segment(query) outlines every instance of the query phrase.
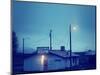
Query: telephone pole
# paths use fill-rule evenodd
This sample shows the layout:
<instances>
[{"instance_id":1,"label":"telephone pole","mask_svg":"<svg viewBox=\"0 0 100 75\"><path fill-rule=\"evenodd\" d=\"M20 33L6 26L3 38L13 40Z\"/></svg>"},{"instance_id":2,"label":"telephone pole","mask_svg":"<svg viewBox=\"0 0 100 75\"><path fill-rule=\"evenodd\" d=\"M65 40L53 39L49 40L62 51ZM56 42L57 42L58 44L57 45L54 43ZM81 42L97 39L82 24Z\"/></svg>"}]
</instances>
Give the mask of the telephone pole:
<instances>
[{"instance_id":1,"label":"telephone pole","mask_svg":"<svg viewBox=\"0 0 100 75\"><path fill-rule=\"evenodd\" d=\"M52 50L52 31L51 29L49 34L50 40L50 50Z\"/></svg>"},{"instance_id":2,"label":"telephone pole","mask_svg":"<svg viewBox=\"0 0 100 75\"><path fill-rule=\"evenodd\" d=\"M70 43L70 69L71 71L72 63L72 38L71 27L71 23L69 26L69 35L70 41L69 39Z\"/></svg>"},{"instance_id":3,"label":"telephone pole","mask_svg":"<svg viewBox=\"0 0 100 75\"><path fill-rule=\"evenodd\" d=\"M24 38L22 39L23 43L23 55L24 53Z\"/></svg>"},{"instance_id":4,"label":"telephone pole","mask_svg":"<svg viewBox=\"0 0 100 75\"><path fill-rule=\"evenodd\" d=\"M23 58L22 62L23 60L23 69L22 69L24 72L24 37L22 40L22 45L23 55L22 59Z\"/></svg>"}]
</instances>

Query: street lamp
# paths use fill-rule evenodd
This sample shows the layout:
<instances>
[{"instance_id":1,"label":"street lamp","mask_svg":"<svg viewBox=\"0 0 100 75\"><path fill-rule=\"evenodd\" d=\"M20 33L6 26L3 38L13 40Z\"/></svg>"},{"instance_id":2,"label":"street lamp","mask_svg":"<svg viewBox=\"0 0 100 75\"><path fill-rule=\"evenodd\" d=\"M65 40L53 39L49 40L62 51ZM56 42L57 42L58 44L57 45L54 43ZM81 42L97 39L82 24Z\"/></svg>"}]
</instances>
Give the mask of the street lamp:
<instances>
[{"instance_id":1,"label":"street lamp","mask_svg":"<svg viewBox=\"0 0 100 75\"><path fill-rule=\"evenodd\" d=\"M25 52L25 44L27 39L31 39L27 37L26 38L22 38L22 47L23 55Z\"/></svg>"},{"instance_id":2,"label":"street lamp","mask_svg":"<svg viewBox=\"0 0 100 75\"><path fill-rule=\"evenodd\" d=\"M23 56L24 54L24 41L25 39L23 37L22 41L23 41L22 45L23 49Z\"/></svg>"},{"instance_id":3,"label":"street lamp","mask_svg":"<svg viewBox=\"0 0 100 75\"><path fill-rule=\"evenodd\" d=\"M50 40L50 50L52 50L52 31L51 29L49 34Z\"/></svg>"},{"instance_id":4,"label":"street lamp","mask_svg":"<svg viewBox=\"0 0 100 75\"><path fill-rule=\"evenodd\" d=\"M72 30L76 31L77 29L77 27L75 26L72 27L71 23L69 26L69 35L70 41L69 39L70 47L70 69L71 71L72 63Z\"/></svg>"},{"instance_id":5,"label":"street lamp","mask_svg":"<svg viewBox=\"0 0 100 75\"><path fill-rule=\"evenodd\" d=\"M75 31L77 30L77 27L76 28L75 26L71 28Z\"/></svg>"},{"instance_id":6,"label":"street lamp","mask_svg":"<svg viewBox=\"0 0 100 75\"><path fill-rule=\"evenodd\" d=\"M47 71L48 67L48 63L47 58L48 60L47 55L43 54L42 54L40 58L41 65L42 67L42 71Z\"/></svg>"},{"instance_id":7,"label":"street lamp","mask_svg":"<svg viewBox=\"0 0 100 75\"><path fill-rule=\"evenodd\" d=\"M72 46L71 42L72 44L71 35L71 23L69 26L69 35L70 41L69 39L70 43L69 41L70 45L70 69L71 71L72 63L71 57L72 55Z\"/></svg>"},{"instance_id":8,"label":"street lamp","mask_svg":"<svg viewBox=\"0 0 100 75\"><path fill-rule=\"evenodd\" d=\"M41 55L41 65L44 65L45 56L43 55Z\"/></svg>"}]
</instances>

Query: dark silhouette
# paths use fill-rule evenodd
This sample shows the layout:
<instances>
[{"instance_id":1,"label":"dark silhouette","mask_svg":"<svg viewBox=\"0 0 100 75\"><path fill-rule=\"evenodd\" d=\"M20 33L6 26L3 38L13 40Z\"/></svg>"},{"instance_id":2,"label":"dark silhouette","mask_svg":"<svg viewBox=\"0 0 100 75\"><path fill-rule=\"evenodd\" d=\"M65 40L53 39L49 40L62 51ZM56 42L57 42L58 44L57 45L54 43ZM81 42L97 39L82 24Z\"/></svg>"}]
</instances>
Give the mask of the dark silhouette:
<instances>
[{"instance_id":1,"label":"dark silhouette","mask_svg":"<svg viewBox=\"0 0 100 75\"><path fill-rule=\"evenodd\" d=\"M13 30L12 35L12 55L13 55L12 59L13 65L12 64L13 68L13 72L15 72L16 60L17 54L18 44L18 40L15 32Z\"/></svg>"},{"instance_id":2,"label":"dark silhouette","mask_svg":"<svg viewBox=\"0 0 100 75\"><path fill-rule=\"evenodd\" d=\"M15 74L20 72L23 72L23 65L24 65L24 61L23 61L24 59L23 59L23 54L18 52L18 37L17 37L16 32L13 31L12 33L12 55L14 56L12 57L12 63L14 64L12 66L13 66L12 71L14 72L12 74ZM22 59L23 59L23 60Z\"/></svg>"},{"instance_id":3,"label":"dark silhouette","mask_svg":"<svg viewBox=\"0 0 100 75\"><path fill-rule=\"evenodd\" d=\"M12 32L12 45L13 53L16 54L17 53L18 45L18 40L15 32Z\"/></svg>"}]
</instances>

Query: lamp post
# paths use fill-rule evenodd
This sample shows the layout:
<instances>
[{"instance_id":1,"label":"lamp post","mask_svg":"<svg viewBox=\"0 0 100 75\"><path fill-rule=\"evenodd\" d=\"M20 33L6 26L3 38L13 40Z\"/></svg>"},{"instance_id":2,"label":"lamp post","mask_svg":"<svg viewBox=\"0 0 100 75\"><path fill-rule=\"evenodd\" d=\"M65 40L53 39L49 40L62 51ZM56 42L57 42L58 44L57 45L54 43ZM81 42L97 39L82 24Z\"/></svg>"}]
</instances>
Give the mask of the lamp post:
<instances>
[{"instance_id":1,"label":"lamp post","mask_svg":"<svg viewBox=\"0 0 100 75\"><path fill-rule=\"evenodd\" d=\"M25 39L24 38L22 39L23 43L23 56L24 54L24 41Z\"/></svg>"},{"instance_id":2,"label":"lamp post","mask_svg":"<svg viewBox=\"0 0 100 75\"><path fill-rule=\"evenodd\" d=\"M31 38L27 37L24 37L23 39L22 37L22 47L23 55L25 52L25 48L26 40Z\"/></svg>"},{"instance_id":3,"label":"lamp post","mask_svg":"<svg viewBox=\"0 0 100 75\"><path fill-rule=\"evenodd\" d=\"M72 63L72 57L71 59L72 55L72 38L71 27L71 23L69 26L69 35L70 41L69 39L70 47L70 69L71 71Z\"/></svg>"},{"instance_id":4,"label":"lamp post","mask_svg":"<svg viewBox=\"0 0 100 75\"><path fill-rule=\"evenodd\" d=\"M48 59L46 54L42 54L41 57L40 61L41 60L42 71L47 71L48 67L48 60L47 62Z\"/></svg>"},{"instance_id":5,"label":"lamp post","mask_svg":"<svg viewBox=\"0 0 100 75\"><path fill-rule=\"evenodd\" d=\"M52 30L50 30L50 35L49 33L50 41L50 50L52 50Z\"/></svg>"},{"instance_id":6,"label":"lamp post","mask_svg":"<svg viewBox=\"0 0 100 75\"><path fill-rule=\"evenodd\" d=\"M24 70L24 37L22 40L22 45L23 57L22 55L23 61L22 59L23 63L23 72Z\"/></svg>"},{"instance_id":7,"label":"lamp post","mask_svg":"<svg viewBox=\"0 0 100 75\"><path fill-rule=\"evenodd\" d=\"M70 71L72 68L71 69L72 66L72 30L77 31L77 27L75 26L72 27L71 23L69 26L69 35L70 41L69 39L70 47Z\"/></svg>"}]
</instances>

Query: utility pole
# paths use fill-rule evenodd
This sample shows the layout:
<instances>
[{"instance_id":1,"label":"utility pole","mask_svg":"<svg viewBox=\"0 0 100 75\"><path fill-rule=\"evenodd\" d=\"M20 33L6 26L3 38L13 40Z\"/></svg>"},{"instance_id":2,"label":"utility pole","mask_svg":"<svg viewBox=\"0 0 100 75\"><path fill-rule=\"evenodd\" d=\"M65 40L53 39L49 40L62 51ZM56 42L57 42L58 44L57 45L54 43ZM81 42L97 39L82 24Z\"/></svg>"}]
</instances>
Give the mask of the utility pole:
<instances>
[{"instance_id":1,"label":"utility pole","mask_svg":"<svg viewBox=\"0 0 100 75\"><path fill-rule=\"evenodd\" d=\"M22 45L23 55L22 59L23 57L23 72L24 70L24 37L22 40Z\"/></svg>"},{"instance_id":2,"label":"utility pole","mask_svg":"<svg viewBox=\"0 0 100 75\"><path fill-rule=\"evenodd\" d=\"M24 38L22 39L23 43L23 55L24 53Z\"/></svg>"},{"instance_id":3,"label":"utility pole","mask_svg":"<svg viewBox=\"0 0 100 75\"><path fill-rule=\"evenodd\" d=\"M50 35L49 33L50 41L50 50L52 50L52 30L50 30Z\"/></svg>"},{"instance_id":4,"label":"utility pole","mask_svg":"<svg viewBox=\"0 0 100 75\"><path fill-rule=\"evenodd\" d=\"M71 23L69 27L69 31L70 43L70 69L71 71L72 63L72 42L71 31Z\"/></svg>"}]
</instances>

